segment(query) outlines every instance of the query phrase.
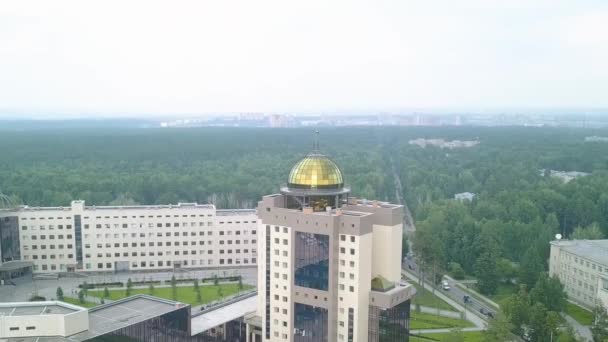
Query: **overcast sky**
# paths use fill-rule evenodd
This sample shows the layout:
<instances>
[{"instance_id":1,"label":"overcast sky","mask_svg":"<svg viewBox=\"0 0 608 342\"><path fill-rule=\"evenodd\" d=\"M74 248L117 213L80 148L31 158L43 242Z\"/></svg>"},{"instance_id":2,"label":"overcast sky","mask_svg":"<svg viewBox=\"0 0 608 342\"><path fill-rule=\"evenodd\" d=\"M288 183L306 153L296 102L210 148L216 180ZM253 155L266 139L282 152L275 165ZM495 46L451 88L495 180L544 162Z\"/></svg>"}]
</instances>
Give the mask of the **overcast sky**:
<instances>
[{"instance_id":1,"label":"overcast sky","mask_svg":"<svg viewBox=\"0 0 608 342\"><path fill-rule=\"evenodd\" d=\"M15 113L91 113L117 115L152 113L271 112L307 112L349 110L394 110L414 108L577 107L608 107L608 1L563 0L379 0L233 1L225 0L203 1L34 1L3 1L0 7L0 116Z\"/></svg>"}]
</instances>

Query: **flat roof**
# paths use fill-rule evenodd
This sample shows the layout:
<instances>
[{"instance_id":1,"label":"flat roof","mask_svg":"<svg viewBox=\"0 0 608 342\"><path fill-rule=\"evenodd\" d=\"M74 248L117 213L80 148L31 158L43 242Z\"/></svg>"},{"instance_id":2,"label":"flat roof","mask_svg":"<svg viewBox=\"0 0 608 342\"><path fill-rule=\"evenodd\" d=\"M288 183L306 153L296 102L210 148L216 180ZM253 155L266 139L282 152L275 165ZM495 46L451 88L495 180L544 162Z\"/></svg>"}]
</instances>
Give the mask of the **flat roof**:
<instances>
[{"instance_id":1,"label":"flat roof","mask_svg":"<svg viewBox=\"0 0 608 342\"><path fill-rule=\"evenodd\" d=\"M114 206L84 206L84 209L88 211L97 210L132 210L155 209L215 209L215 205L211 204L185 203L177 203L179 204L153 205L136 205ZM15 211L24 212L30 212L54 210L67 211L71 211L74 204L79 204L84 201L72 201L72 205L63 207L45 207L35 206L21 205L13 209L7 209L4 211L11 212Z\"/></svg>"},{"instance_id":2,"label":"flat roof","mask_svg":"<svg viewBox=\"0 0 608 342\"><path fill-rule=\"evenodd\" d=\"M255 311L257 308L257 295L255 295L233 303L207 312L197 316L192 317L191 322L191 330L193 336L225 323L244 316L248 313Z\"/></svg>"},{"instance_id":3,"label":"flat roof","mask_svg":"<svg viewBox=\"0 0 608 342\"><path fill-rule=\"evenodd\" d=\"M0 272L4 272L13 271L28 267L32 267L34 262L16 260L14 261L10 261L0 264Z\"/></svg>"},{"instance_id":4,"label":"flat roof","mask_svg":"<svg viewBox=\"0 0 608 342\"><path fill-rule=\"evenodd\" d=\"M230 216L237 215L250 214L255 215L257 210L255 209L218 209L220 210L216 210L216 216Z\"/></svg>"},{"instance_id":5,"label":"flat roof","mask_svg":"<svg viewBox=\"0 0 608 342\"><path fill-rule=\"evenodd\" d=\"M189 306L189 305L146 295L140 294L110 303L95 307L88 310L89 330L66 337L20 337L5 339L9 342L75 342L86 341L91 339L152 318ZM72 306L75 312L78 309L87 310L80 307L60 302L45 302L48 303L56 303L62 307L68 309ZM0 304L2 309L8 306L18 306L32 303L13 303L4 305ZM44 302L36 303L39 308Z\"/></svg>"},{"instance_id":6,"label":"flat roof","mask_svg":"<svg viewBox=\"0 0 608 342\"><path fill-rule=\"evenodd\" d=\"M551 244L558 247L567 252L589 260L604 265L608 265L608 239L603 240L566 240L552 241Z\"/></svg>"},{"instance_id":7,"label":"flat roof","mask_svg":"<svg viewBox=\"0 0 608 342\"><path fill-rule=\"evenodd\" d=\"M87 310L81 307L57 301L46 301L42 302L30 302L8 303L4 303L0 304L0 316L28 316L51 315L64 315L79 311Z\"/></svg>"},{"instance_id":8,"label":"flat roof","mask_svg":"<svg viewBox=\"0 0 608 342\"><path fill-rule=\"evenodd\" d=\"M118 330L124 327L132 325L182 308L189 305L180 303L146 295L137 295L89 309L89 330L67 337L66 340L71 341L83 341Z\"/></svg>"}]
</instances>

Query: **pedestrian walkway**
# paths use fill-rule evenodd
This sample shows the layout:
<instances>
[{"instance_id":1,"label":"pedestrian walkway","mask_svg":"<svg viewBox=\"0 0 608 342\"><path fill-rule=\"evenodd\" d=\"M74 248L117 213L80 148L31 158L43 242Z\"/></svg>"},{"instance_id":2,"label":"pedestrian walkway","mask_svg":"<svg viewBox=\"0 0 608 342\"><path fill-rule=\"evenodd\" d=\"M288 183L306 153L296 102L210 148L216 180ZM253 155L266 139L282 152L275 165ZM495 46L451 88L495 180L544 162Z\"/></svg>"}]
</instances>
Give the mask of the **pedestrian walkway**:
<instances>
[{"instance_id":1,"label":"pedestrian walkway","mask_svg":"<svg viewBox=\"0 0 608 342\"><path fill-rule=\"evenodd\" d=\"M420 306L420 310L422 313L426 313L444 317L451 318L460 319L462 318L461 313L447 310L444 310L436 308L423 306Z\"/></svg>"},{"instance_id":2,"label":"pedestrian walkway","mask_svg":"<svg viewBox=\"0 0 608 342\"><path fill-rule=\"evenodd\" d=\"M573 318L565 313L561 313L561 316L566 320L569 325L573 327L574 331L584 340L582 341L589 341L589 342L593 341L592 335L590 330L589 327L585 326L581 324Z\"/></svg>"},{"instance_id":3,"label":"pedestrian walkway","mask_svg":"<svg viewBox=\"0 0 608 342\"><path fill-rule=\"evenodd\" d=\"M410 334L417 334L415 335L424 334L445 333L449 333L453 331L453 328L442 328L440 329L428 329L412 330L411 329ZM465 328L459 329L460 331L465 332L483 331L486 328L476 327L468 327L470 328Z\"/></svg>"}]
</instances>

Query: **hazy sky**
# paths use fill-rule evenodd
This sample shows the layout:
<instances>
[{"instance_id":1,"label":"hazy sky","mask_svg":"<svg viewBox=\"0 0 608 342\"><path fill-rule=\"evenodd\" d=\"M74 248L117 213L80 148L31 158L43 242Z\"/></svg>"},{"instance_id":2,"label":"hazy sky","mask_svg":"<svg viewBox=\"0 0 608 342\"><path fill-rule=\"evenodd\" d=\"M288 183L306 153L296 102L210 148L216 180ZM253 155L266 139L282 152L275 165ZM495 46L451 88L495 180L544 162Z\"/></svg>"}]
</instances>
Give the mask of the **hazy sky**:
<instances>
[{"instance_id":1,"label":"hazy sky","mask_svg":"<svg viewBox=\"0 0 608 342\"><path fill-rule=\"evenodd\" d=\"M0 7L0 115L11 113L183 113L277 111L394 110L409 108L472 108L538 106L608 107L608 1L563 0L419 0L371 1L341 0L271 1L258 0L170 1L34 1L3 1Z\"/></svg>"}]
</instances>

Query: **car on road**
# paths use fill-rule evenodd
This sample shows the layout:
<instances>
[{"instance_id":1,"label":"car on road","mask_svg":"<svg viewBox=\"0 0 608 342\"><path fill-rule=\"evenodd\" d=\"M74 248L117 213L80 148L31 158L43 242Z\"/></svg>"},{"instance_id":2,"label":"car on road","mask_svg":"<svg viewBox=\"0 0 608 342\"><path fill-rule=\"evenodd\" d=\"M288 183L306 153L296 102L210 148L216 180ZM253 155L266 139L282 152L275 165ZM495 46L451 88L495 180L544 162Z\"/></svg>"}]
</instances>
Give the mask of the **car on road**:
<instances>
[{"instance_id":1,"label":"car on road","mask_svg":"<svg viewBox=\"0 0 608 342\"><path fill-rule=\"evenodd\" d=\"M485 307L484 309L483 307L479 309L479 312L484 315L488 317L489 318L494 318L494 314L490 311L485 309Z\"/></svg>"},{"instance_id":2,"label":"car on road","mask_svg":"<svg viewBox=\"0 0 608 342\"><path fill-rule=\"evenodd\" d=\"M442 289L447 291L450 290L450 286L448 282L449 281L443 281L442 284Z\"/></svg>"}]
</instances>

